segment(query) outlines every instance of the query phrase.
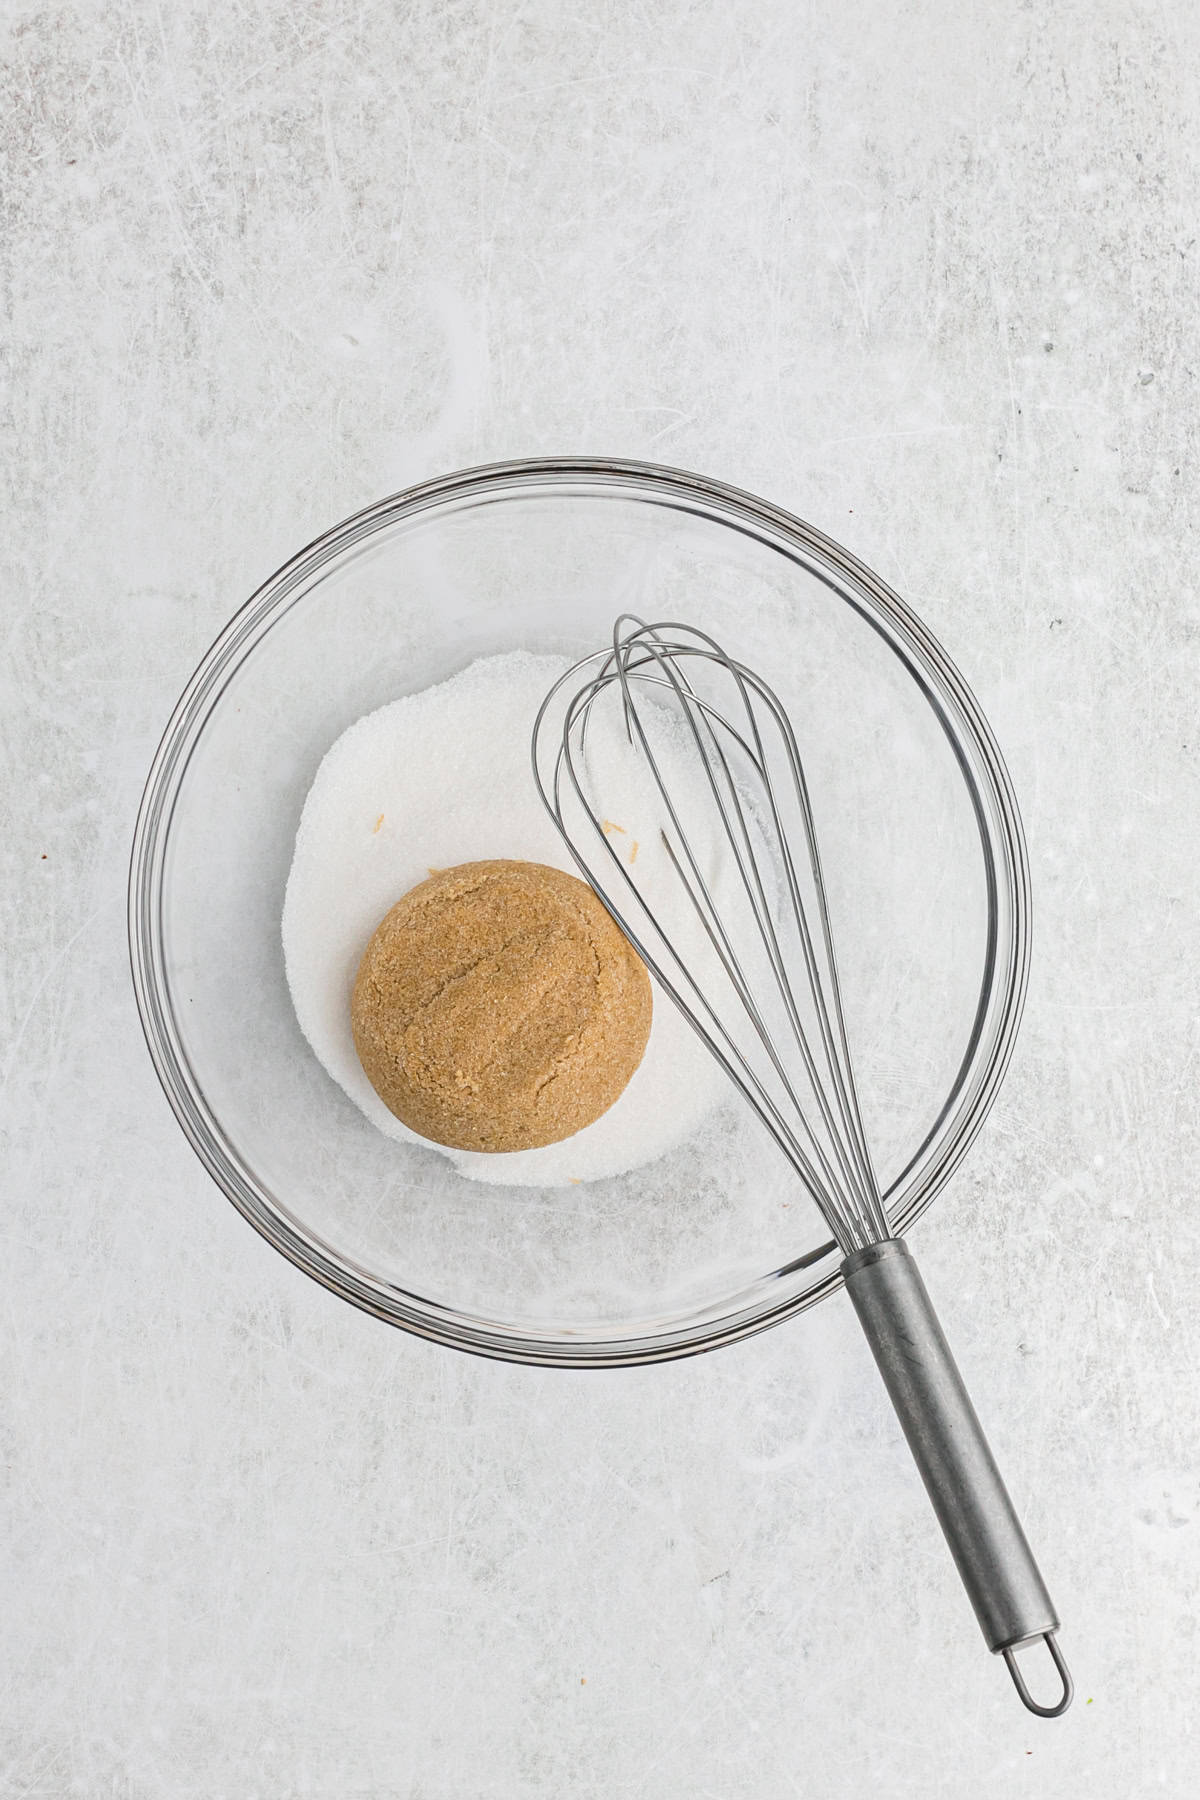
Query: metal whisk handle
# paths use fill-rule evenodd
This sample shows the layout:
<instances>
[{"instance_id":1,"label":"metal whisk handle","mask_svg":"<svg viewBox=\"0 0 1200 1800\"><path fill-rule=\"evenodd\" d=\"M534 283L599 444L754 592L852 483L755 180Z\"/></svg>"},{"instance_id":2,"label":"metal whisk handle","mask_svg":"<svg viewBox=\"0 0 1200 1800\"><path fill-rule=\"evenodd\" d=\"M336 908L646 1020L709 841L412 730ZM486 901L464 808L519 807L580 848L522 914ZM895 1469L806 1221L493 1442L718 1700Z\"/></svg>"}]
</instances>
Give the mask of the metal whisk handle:
<instances>
[{"instance_id":1,"label":"metal whisk handle","mask_svg":"<svg viewBox=\"0 0 1200 1800\"><path fill-rule=\"evenodd\" d=\"M1073 1695L1071 1678L1055 1638L1059 1620L910 1251L901 1239L889 1239L853 1254L842 1263L843 1277L990 1650L1003 1654L1023 1704L1041 1716L1054 1717L1065 1711ZM1051 1706L1033 1701L1015 1658L1016 1649L1042 1638L1047 1643L1062 1684L1061 1698Z\"/></svg>"}]
</instances>

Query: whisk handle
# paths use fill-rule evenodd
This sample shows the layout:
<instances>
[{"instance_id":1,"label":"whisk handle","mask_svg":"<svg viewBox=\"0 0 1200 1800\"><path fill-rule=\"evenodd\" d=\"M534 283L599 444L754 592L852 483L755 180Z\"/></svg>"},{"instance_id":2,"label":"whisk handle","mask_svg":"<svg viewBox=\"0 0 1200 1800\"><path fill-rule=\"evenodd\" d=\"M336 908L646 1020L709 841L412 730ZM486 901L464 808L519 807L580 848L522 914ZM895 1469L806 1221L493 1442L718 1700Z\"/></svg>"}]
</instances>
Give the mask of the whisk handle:
<instances>
[{"instance_id":1,"label":"whisk handle","mask_svg":"<svg viewBox=\"0 0 1200 1800\"><path fill-rule=\"evenodd\" d=\"M1003 1654L1024 1705L1045 1717L1065 1712L1073 1694L1070 1677L1054 1637L1060 1623L918 1270L905 1242L894 1238L853 1254L841 1265L844 1280L990 1650ZM1033 1702L1015 1661L1015 1650L1038 1639L1045 1639L1062 1682L1062 1698L1050 1707Z\"/></svg>"}]
</instances>

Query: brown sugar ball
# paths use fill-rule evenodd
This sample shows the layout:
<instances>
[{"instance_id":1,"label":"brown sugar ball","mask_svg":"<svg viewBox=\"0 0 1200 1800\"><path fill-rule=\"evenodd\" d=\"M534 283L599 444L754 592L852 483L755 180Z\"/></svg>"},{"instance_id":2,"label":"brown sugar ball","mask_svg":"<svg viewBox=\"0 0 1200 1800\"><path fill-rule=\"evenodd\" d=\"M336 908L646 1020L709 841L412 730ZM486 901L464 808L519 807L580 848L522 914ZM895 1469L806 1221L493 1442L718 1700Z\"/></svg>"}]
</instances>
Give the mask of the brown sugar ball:
<instances>
[{"instance_id":1,"label":"brown sugar ball","mask_svg":"<svg viewBox=\"0 0 1200 1800\"><path fill-rule=\"evenodd\" d=\"M476 1151L513 1151L544 1146L570 1136L602 1115L620 1095L642 1058L650 1030L653 995L644 965L587 884L554 868L522 861L496 860L469 863L436 873L404 895L379 924L360 962L352 997L352 1026L357 1053L371 1084L392 1113L414 1132L441 1145Z\"/></svg>"}]
</instances>

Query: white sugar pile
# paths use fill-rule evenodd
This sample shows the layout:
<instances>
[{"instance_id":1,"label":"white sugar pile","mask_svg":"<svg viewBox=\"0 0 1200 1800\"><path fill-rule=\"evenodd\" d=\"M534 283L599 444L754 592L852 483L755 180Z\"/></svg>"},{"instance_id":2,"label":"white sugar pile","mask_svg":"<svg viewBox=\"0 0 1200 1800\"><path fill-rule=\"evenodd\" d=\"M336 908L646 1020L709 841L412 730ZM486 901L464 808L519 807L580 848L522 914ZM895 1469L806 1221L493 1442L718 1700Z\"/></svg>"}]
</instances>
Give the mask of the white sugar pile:
<instances>
[{"instance_id":1,"label":"white sugar pile","mask_svg":"<svg viewBox=\"0 0 1200 1800\"><path fill-rule=\"evenodd\" d=\"M287 978L300 1027L325 1069L380 1130L400 1141L424 1144L385 1108L361 1070L352 1039L350 1001L357 964L377 924L398 898L435 869L488 858L524 859L578 872L538 797L529 766L532 721L547 690L570 665L563 658L515 652L480 660L445 683L397 700L351 725L326 753L303 808L286 895L282 930ZM665 995L655 989L652 1030L643 1060L620 1098L600 1119L563 1142L527 1151L491 1155L436 1147L471 1179L507 1185L558 1185L615 1175L652 1160L692 1133L729 1091L720 1069ZM639 883L652 898L677 879L662 847L644 776L631 769L628 748L613 722L598 717L587 746L588 766L602 770L604 806L621 852L637 856ZM685 788L698 777L683 739L666 730L654 750L668 780ZM729 859L720 857L715 838L702 852L718 905L736 876Z\"/></svg>"}]
</instances>

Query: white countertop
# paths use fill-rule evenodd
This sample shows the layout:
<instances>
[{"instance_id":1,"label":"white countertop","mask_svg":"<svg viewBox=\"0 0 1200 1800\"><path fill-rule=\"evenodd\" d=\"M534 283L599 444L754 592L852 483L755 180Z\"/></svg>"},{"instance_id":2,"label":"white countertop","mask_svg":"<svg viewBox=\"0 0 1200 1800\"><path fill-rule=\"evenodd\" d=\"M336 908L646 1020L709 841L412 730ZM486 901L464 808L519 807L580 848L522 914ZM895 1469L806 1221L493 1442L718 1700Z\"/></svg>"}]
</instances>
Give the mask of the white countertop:
<instances>
[{"instance_id":1,"label":"white countertop","mask_svg":"<svg viewBox=\"0 0 1200 1800\"><path fill-rule=\"evenodd\" d=\"M1197 12L1183 0L1078 0L972 8L942 0L601 5L101 4L51 14L17 2L6 13L11 399L0 709L4 806L3 1464L0 1794L128 1800L635 1800L1120 1799L1194 1792L1197 1615L1200 1611L1200 1255L1194 1202L1198 1075L1197 720ZM406 1338L335 1300L270 1251L207 1180L156 1088L129 992L122 904L131 827L151 750L185 678L226 617L290 552L340 516L414 479L492 458L571 450L648 457L727 478L791 508L860 554L912 602L967 673L1002 742L1025 813L1036 895L1036 964L1015 1063L982 1141L913 1239L1059 1607L1079 1698L1057 1724L1028 1718L982 1643L843 1296L766 1337L690 1364L586 1377L486 1364Z\"/></svg>"}]
</instances>

